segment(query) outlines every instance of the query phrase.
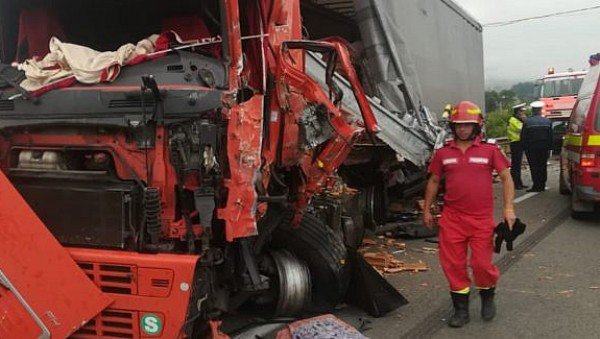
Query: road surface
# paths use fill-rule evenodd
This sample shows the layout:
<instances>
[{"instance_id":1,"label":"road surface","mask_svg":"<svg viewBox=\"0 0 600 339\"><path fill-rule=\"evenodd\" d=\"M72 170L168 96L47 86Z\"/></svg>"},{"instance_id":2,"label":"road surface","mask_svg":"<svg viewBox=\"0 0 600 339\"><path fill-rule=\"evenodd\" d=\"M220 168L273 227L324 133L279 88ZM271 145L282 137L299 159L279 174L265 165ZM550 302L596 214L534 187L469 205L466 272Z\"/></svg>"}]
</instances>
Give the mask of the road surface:
<instances>
[{"instance_id":1,"label":"road surface","mask_svg":"<svg viewBox=\"0 0 600 339\"><path fill-rule=\"evenodd\" d=\"M578 221L569 218L569 198L558 193L558 163L554 158L549 165L548 191L540 193L529 193L518 191L515 203L517 215L529 226L524 236L516 240L515 251L507 253L505 249L495 259L503 274L498 286L498 317L490 323L482 322L479 315L479 300L476 296L471 302L471 323L460 329L452 329L446 326L446 321L451 311L451 306L446 283L435 254L423 254L417 251L422 246L432 246L420 240L407 241L407 259L424 259L431 265L431 271L423 273L401 274L388 277L389 281L409 299L410 303L385 317L376 319L369 318L371 328L363 333L371 338L473 338L560 337L597 338L600 331L600 322L596 321L600 302L600 265L598 245L600 241L600 216L591 216L588 220ZM341 312L345 319L357 326L362 312L350 308ZM500 184L495 184L496 215L499 219L502 208ZM524 169L524 181L529 183L528 170Z\"/></svg>"}]
</instances>

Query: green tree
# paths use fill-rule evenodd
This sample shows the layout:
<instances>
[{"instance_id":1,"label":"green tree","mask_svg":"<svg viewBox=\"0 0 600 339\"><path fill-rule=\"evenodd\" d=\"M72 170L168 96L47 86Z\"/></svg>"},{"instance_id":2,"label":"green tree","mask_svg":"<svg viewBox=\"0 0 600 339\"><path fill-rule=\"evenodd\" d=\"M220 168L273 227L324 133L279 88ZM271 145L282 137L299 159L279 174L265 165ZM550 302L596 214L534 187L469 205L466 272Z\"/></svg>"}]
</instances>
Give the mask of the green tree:
<instances>
[{"instance_id":1,"label":"green tree","mask_svg":"<svg viewBox=\"0 0 600 339\"><path fill-rule=\"evenodd\" d=\"M501 109L503 110L507 108L511 108L517 103L518 99L514 91L510 90L503 90L499 93L499 97L501 104Z\"/></svg>"},{"instance_id":2,"label":"green tree","mask_svg":"<svg viewBox=\"0 0 600 339\"><path fill-rule=\"evenodd\" d=\"M486 115L485 122L486 136L496 138L499 137L505 137L507 129L508 121L511 115L511 109L507 108L502 112L493 112Z\"/></svg>"},{"instance_id":3,"label":"green tree","mask_svg":"<svg viewBox=\"0 0 600 339\"><path fill-rule=\"evenodd\" d=\"M498 111L503 110L508 107L511 107L517 103L518 99L514 91L505 89L499 92L493 90L485 92L486 110L487 113L493 113Z\"/></svg>"},{"instance_id":4,"label":"green tree","mask_svg":"<svg viewBox=\"0 0 600 339\"><path fill-rule=\"evenodd\" d=\"M492 90L490 91L486 91L485 94L485 110L486 112L490 112L495 111L498 107L498 94L496 91Z\"/></svg>"},{"instance_id":5,"label":"green tree","mask_svg":"<svg viewBox=\"0 0 600 339\"><path fill-rule=\"evenodd\" d=\"M530 81L528 82L520 82L512 86L511 89L516 95L518 99L522 102L529 103L536 99L535 90L535 82Z\"/></svg>"},{"instance_id":6,"label":"green tree","mask_svg":"<svg viewBox=\"0 0 600 339\"><path fill-rule=\"evenodd\" d=\"M486 135L489 137L502 137L506 136L507 124L512 112L512 108L519 100L516 94L513 90L509 90L505 89L498 92L496 91L486 91L486 115L485 119Z\"/></svg>"}]
</instances>

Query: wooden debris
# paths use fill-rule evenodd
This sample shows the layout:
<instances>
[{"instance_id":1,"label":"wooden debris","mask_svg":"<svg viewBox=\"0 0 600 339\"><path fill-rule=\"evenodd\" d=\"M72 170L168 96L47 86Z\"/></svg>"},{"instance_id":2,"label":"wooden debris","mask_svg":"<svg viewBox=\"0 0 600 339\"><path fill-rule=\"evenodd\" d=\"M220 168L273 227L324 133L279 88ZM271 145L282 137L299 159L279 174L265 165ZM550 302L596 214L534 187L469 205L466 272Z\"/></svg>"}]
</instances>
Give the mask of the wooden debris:
<instances>
[{"instance_id":1,"label":"wooden debris","mask_svg":"<svg viewBox=\"0 0 600 339\"><path fill-rule=\"evenodd\" d=\"M362 245L365 246L376 245L378 244L377 241L374 240L369 238L364 238L362 242Z\"/></svg>"},{"instance_id":2,"label":"wooden debris","mask_svg":"<svg viewBox=\"0 0 600 339\"><path fill-rule=\"evenodd\" d=\"M429 269L428 264L420 260L415 263L408 263L401 261L397 259L391 254L383 252L377 252L375 253L365 253L364 256L365 260L378 271L386 273L397 273L407 271L412 272L416 272L425 271Z\"/></svg>"},{"instance_id":3,"label":"wooden debris","mask_svg":"<svg viewBox=\"0 0 600 339\"><path fill-rule=\"evenodd\" d=\"M373 268L382 275L386 273L397 273L406 271L415 272L425 271L429 269L427 263L420 261L412 263L408 263L397 259L394 254L404 253L406 250L406 243L393 239L387 238L379 235L376 239L368 238L363 239L362 246L358 251Z\"/></svg>"}]
</instances>

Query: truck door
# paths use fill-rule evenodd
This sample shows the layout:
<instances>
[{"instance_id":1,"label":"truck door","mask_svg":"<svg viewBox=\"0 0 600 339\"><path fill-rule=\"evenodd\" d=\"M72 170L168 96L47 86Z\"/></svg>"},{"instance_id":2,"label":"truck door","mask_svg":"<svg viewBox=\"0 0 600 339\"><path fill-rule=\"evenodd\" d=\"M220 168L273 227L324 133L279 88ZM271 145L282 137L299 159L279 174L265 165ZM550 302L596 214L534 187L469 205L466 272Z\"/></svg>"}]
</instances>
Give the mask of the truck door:
<instances>
[{"instance_id":1,"label":"truck door","mask_svg":"<svg viewBox=\"0 0 600 339\"><path fill-rule=\"evenodd\" d=\"M66 338L105 308L112 302L110 298L102 293L75 263L68 253L53 236L0 170L0 338Z\"/></svg>"},{"instance_id":2,"label":"truck door","mask_svg":"<svg viewBox=\"0 0 600 339\"><path fill-rule=\"evenodd\" d=\"M308 41L284 41L277 58L276 93L282 117L270 120L280 121L283 129L281 142L283 146L280 156L282 167L297 165L301 168L305 178L296 200L297 211L301 211L307 206L311 196L323 185L323 180L340 166L349 153L358 136L365 130L373 135L380 130L361 84L351 63L350 57L345 47L338 42ZM327 62L325 80L326 90L314 79L298 67L298 63L292 55L293 51L320 53ZM353 121L343 109L342 104L343 92L333 77L339 63L340 72L346 75L362 118L360 122ZM300 214L296 213L294 223L299 222Z\"/></svg>"}]
</instances>

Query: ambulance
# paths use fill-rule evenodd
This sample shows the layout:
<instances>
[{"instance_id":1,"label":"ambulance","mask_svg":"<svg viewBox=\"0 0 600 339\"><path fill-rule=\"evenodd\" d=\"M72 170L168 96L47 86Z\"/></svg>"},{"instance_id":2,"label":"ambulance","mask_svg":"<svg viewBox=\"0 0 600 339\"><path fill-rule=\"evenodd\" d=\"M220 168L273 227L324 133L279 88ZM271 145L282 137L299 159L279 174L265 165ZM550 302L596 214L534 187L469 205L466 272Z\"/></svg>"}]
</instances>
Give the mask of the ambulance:
<instances>
[{"instance_id":1,"label":"ambulance","mask_svg":"<svg viewBox=\"0 0 600 339\"><path fill-rule=\"evenodd\" d=\"M568 123L560 158L560 193L565 194L571 194L571 210L573 218L581 218L600 206L600 116L599 112L600 88L599 84L600 72L600 66L596 64L590 67L589 71L585 77L578 93L577 98Z\"/></svg>"}]
</instances>

